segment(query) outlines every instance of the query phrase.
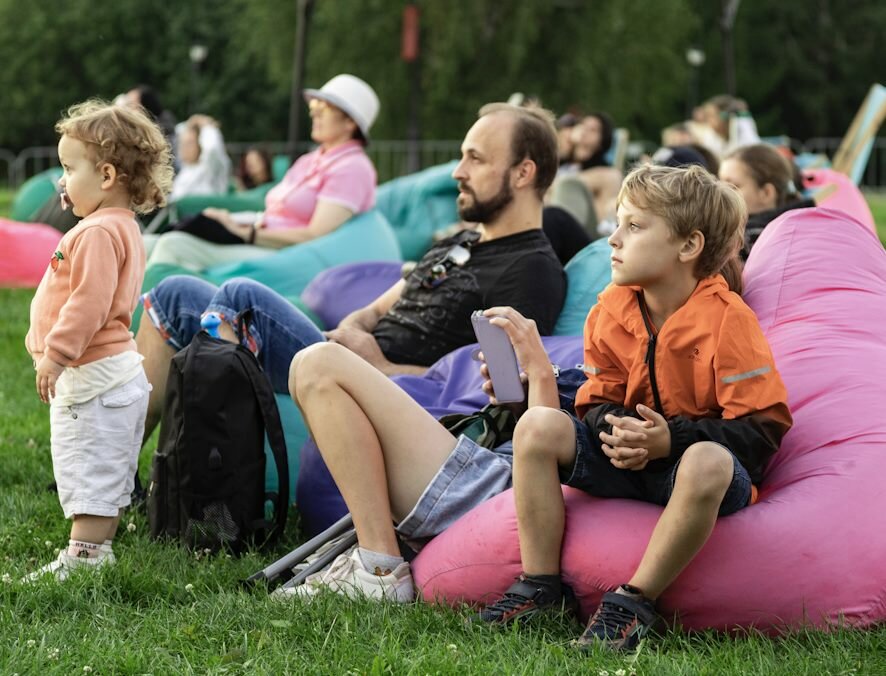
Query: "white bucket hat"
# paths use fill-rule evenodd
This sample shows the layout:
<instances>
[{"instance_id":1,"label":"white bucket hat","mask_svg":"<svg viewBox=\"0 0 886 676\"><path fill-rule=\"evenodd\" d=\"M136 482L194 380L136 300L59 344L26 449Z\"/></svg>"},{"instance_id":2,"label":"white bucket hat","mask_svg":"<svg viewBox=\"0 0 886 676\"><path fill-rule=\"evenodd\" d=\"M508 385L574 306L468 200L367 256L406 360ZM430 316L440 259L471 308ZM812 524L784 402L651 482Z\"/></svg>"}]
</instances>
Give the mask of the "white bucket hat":
<instances>
[{"instance_id":1,"label":"white bucket hat","mask_svg":"<svg viewBox=\"0 0 886 676\"><path fill-rule=\"evenodd\" d=\"M357 125L365 138L369 139L369 131L378 114L380 106L378 97L372 87L358 77L348 74L341 74L334 77L324 84L321 89L305 89L303 93L305 100L318 99L325 101L337 107L347 114Z\"/></svg>"}]
</instances>

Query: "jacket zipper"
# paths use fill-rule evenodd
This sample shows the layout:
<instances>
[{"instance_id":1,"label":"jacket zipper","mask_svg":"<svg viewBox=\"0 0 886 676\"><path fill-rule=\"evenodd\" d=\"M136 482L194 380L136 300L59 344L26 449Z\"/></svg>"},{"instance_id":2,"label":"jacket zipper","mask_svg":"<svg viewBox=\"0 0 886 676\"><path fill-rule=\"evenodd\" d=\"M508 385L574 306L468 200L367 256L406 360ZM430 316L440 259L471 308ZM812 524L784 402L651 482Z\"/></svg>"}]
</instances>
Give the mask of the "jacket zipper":
<instances>
[{"instance_id":1,"label":"jacket zipper","mask_svg":"<svg viewBox=\"0 0 886 676\"><path fill-rule=\"evenodd\" d=\"M657 336L653 331L649 320L647 316L645 305L639 290L636 295L645 327L649 336L647 351L644 362L647 364L648 368L655 407L656 411L664 416L664 413L657 384L655 368L655 353L657 341Z\"/></svg>"}]
</instances>

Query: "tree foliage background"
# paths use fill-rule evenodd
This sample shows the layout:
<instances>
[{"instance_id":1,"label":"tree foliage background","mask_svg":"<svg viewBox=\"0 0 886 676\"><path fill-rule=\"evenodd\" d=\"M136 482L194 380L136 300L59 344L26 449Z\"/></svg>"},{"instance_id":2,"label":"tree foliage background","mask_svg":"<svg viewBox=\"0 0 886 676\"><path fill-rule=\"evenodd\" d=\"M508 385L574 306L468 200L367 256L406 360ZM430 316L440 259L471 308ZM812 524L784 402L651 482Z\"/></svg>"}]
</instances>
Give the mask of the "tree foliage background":
<instances>
[{"instance_id":1,"label":"tree foliage background","mask_svg":"<svg viewBox=\"0 0 886 676\"><path fill-rule=\"evenodd\" d=\"M93 95L109 99L141 82L155 86L165 104L180 119L195 111L190 45L205 44L209 56L199 69L197 107L221 120L228 141L286 140L298 0L66 0L0 0L0 146L13 149L55 143L54 122L68 105ZM698 92L701 99L724 92L718 1L698 0L416 0L421 10L420 127L423 138L459 139L483 102L506 99L514 90L536 95L552 110L606 110L636 138L657 139L660 128L685 117L691 74L684 55L689 46L703 47L708 58L699 71ZM880 0L743 0L734 29L737 93L749 102L763 134L787 134L799 138L843 135L870 84L886 77L876 40L886 32L886 4ZM306 85L319 86L336 72L351 72L370 81L379 93L383 109L373 133L376 138L405 138L408 121L411 67L400 59L401 14L406 0L315 0L308 40Z\"/></svg>"}]
</instances>

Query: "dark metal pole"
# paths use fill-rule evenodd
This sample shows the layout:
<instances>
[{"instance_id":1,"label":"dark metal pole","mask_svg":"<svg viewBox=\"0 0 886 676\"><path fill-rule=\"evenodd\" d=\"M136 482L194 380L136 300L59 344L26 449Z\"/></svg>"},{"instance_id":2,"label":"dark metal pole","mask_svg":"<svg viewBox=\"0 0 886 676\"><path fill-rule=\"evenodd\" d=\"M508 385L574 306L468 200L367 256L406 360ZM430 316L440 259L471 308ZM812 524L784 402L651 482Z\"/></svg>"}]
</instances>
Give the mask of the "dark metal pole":
<instances>
[{"instance_id":1,"label":"dark metal pole","mask_svg":"<svg viewBox=\"0 0 886 676\"><path fill-rule=\"evenodd\" d=\"M735 64L733 38L733 28L740 0L721 0L722 14L720 24L724 71L724 75L727 93L731 96L736 96Z\"/></svg>"},{"instance_id":2,"label":"dark metal pole","mask_svg":"<svg viewBox=\"0 0 886 676\"><path fill-rule=\"evenodd\" d=\"M301 93L304 87L305 56L308 30L314 0L297 0L297 18L293 65L293 71L290 104L287 152L293 162L298 156L297 145L299 137L301 112L305 107Z\"/></svg>"},{"instance_id":3,"label":"dark metal pole","mask_svg":"<svg viewBox=\"0 0 886 676\"><path fill-rule=\"evenodd\" d=\"M404 9L402 18L401 51L401 57L406 63L408 70L409 94L407 130L407 173L417 172L421 167L421 160L419 153L421 97L421 78L420 37L421 33L419 4L416 0L408 3Z\"/></svg>"}]
</instances>

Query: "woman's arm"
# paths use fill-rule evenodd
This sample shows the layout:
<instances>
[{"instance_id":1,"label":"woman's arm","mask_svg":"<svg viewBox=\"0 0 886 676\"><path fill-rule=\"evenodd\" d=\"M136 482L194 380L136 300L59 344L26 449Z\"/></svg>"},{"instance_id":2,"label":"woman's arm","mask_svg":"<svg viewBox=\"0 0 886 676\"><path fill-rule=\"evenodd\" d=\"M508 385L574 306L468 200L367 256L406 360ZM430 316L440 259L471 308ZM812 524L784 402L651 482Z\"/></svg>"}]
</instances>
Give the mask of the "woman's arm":
<instances>
[{"instance_id":1,"label":"woman's arm","mask_svg":"<svg viewBox=\"0 0 886 676\"><path fill-rule=\"evenodd\" d=\"M260 227L256 230L254 243L259 246L274 248L280 248L309 241L328 234L334 231L353 216L354 212L347 207L328 201L318 200L314 213L308 226L304 228L285 228L268 230Z\"/></svg>"}]
</instances>

